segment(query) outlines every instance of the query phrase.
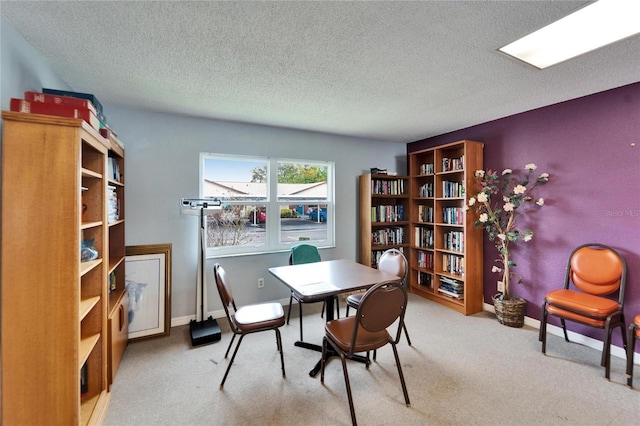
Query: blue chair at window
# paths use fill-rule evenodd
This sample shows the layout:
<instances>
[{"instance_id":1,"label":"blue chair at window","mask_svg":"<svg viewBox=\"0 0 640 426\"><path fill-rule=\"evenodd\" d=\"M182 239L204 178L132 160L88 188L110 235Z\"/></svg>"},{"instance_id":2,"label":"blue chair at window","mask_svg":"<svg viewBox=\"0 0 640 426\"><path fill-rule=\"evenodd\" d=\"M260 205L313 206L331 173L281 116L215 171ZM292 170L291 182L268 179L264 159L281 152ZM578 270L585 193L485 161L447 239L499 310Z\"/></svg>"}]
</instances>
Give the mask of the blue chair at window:
<instances>
[{"instance_id":1,"label":"blue chair at window","mask_svg":"<svg viewBox=\"0 0 640 426\"><path fill-rule=\"evenodd\" d=\"M309 263L320 262L321 258L317 247L311 244L305 243L294 245L291 249L289 259L289 264L292 265ZM290 297L287 319L287 324L289 324L291 313L291 308L294 297L299 305L300 329L300 341L303 341L303 324L302 303L292 290ZM336 296L335 302L338 319L339 317L339 311L338 300ZM321 301L325 299L320 299L311 301L308 300L303 303L312 303ZM321 316L323 316L325 307L325 304L323 304Z\"/></svg>"}]
</instances>

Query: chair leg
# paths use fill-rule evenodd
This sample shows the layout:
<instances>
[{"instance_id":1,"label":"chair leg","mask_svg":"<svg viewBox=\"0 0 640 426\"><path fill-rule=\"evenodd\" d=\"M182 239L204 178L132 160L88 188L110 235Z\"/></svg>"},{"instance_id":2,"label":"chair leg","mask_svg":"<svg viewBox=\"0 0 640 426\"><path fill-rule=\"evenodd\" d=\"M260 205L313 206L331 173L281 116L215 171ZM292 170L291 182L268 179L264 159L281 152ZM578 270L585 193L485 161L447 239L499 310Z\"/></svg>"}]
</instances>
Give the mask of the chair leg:
<instances>
[{"instance_id":1,"label":"chair leg","mask_svg":"<svg viewBox=\"0 0 640 426\"><path fill-rule=\"evenodd\" d=\"M393 349L394 355L396 362L401 383L405 400L406 405L410 407L410 402L406 385L402 370L401 365L397 351L396 345L394 343L390 343Z\"/></svg>"},{"instance_id":2,"label":"chair leg","mask_svg":"<svg viewBox=\"0 0 640 426\"><path fill-rule=\"evenodd\" d=\"M403 329L409 346L413 345L412 344L410 339L409 336L406 326L407 325L403 323Z\"/></svg>"},{"instance_id":3,"label":"chair leg","mask_svg":"<svg viewBox=\"0 0 640 426\"><path fill-rule=\"evenodd\" d=\"M634 352L635 348L636 334L637 327L633 322L628 329L627 359L626 373L627 375L627 385L631 388L633 387L632 382L633 382Z\"/></svg>"},{"instance_id":4,"label":"chair leg","mask_svg":"<svg viewBox=\"0 0 640 426\"><path fill-rule=\"evenodd\" d=\"M568 339L568 334L565 320L562 317L561 320L561 324L562 326L565 339L566 342L570 342L569 337Z\"/></svg>"},{"instance_id":5,"label":"chair leg","mask_svg":"<svg viewBox=\"0 0 640 426\"><path fill-rule=\"evenodd\" d=\"M323 302L321 313L321 318L324 318L324 313L326 305L326 302Z\"/></svg>"},{"instance_id":6,"label":"chair leg","mask_svg":"<svg viewBox=\"0 0 640 426\"><path fill-rule=\"evenodd\" d=\"M548 314L546 310L546 302L547 301L543 302L542 307L541 322L539 332L539 341L542 342L541 352L546 355L546 334L547 318Z\"/></svg>"},{"instance_id":7,"label":"chair leg","mask_svg":"<svg viewBox=\"0 0 640 426\"><path fill-rule=\"evenodd\" d=\"M225 373L221 383L220 384L220 389L223 389L224 384L229 373L229 372L234 360L237 353L240 345L243 339L244 335L241 335L237 345L236 346L232 356Z\"/></svg>"},{"instance_id":8,"label":"chair leg","mask_svg":"<svg viewBox=\"0 0 640 426\"><path fill-rule=\"evenodd\" d=\"M348 373L347 369L346 360L344 354L341 352L340 354L345 382L350 410L352 422L353 426L356 426L357 424L355 412L352 395Z\"/></svg>"},{"instance_id":9,"label":"chair leg","mask_svg":"<svg viewBox=\"0 0 640 426\"><path fill-rule=\"evenodd\" d=\"M285 367L284 362L283 350L281 338L281 334L278 328L275 329L276 337L276 341L278 350L280 353L281 362L282 374L283 378L286 377Z\"/></svg>"},{"instance_id":10,"label":"chair leg","mask_svg":"<svg viewBox=\"0 0 640 426\"><path fill-rule=\"evenodd\" d=\"M340 319L340 313L339 300L338 296L335 296L335 300L336 314L336 318L339 319Z\"/></svg>"},{"instance_id":11,"label":"chair leg","mask_svg":"<svg viewBox=\"0 0 640 426\"><path fill-rule=\"evenodd\" d=\"M349 315L349 311L350 307L348 303L347 303L345 315L345 317L348 317Z\"/></svg>"},{"instance_id":12,"label":"chair leg","mask_svg":"<svg viewBox=\"0 0 640 426\"><path fill-rule=\"evenodd\" d=\"M287 321L287 326L289 323L291 313L291 309L293 300L293 291L290 296L289 304L288 308Z\"/></svg>"},{"instance_id":13,"label":"chair leg","mask_svg":"<svg viewBox=\"0 0 640 426\"><path fill-rule=\"evenodd\" d=\"M232 345L235 339L236 335L235 332L232 336L232 338L225 353L225 359L227 358Z\"/></svg>"},{"instance_id":14,"label":"chair leg","mask_svg":"<svg viewBox=\"0 0 640 426\"><path fill-rule=\"evenodd\" d=\"M600 362L604 361L605 371L605 377L610 380L610 373L611 345L613 328L620 327L623 343L623 347L626 354L628 347L627 336L625 332L624 325L624 318L619 319L622 321L617 323L612 326L609 325L607 334L606 353L604 350L606 348L603 348L603 358L605 358Z\"/></svg>"}]
</instances>

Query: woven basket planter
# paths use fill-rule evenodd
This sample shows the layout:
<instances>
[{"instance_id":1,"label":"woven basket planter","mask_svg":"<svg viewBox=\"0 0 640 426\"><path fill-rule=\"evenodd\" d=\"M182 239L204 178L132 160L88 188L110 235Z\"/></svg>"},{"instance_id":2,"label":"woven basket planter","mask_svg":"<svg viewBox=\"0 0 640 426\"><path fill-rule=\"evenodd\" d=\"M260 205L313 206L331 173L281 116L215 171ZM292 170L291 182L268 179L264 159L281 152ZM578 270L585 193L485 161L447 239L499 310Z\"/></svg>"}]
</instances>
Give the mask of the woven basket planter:
<instances>
[{"instance_id":1,"label":"woven basket planter","mask_svg":"<svg viewBox=\"0 0 640 426\"><path fill-rule=\"evenodd\" d=\"M497 318L500 323L507 326L517 328L523 327L526 301L519 297L514 297L508 300L502 300L502 294L498 293L492 297Z\"/></svg>"}]
</instances>

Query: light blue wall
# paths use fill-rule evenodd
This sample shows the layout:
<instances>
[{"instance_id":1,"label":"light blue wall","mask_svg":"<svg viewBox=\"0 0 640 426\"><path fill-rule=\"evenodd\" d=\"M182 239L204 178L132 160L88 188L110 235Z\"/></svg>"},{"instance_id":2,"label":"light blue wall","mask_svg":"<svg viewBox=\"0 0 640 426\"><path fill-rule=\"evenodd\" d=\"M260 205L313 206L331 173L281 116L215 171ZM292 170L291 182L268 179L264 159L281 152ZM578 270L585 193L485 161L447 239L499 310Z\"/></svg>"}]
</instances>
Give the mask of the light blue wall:
<instances>
[{"instance_id":1,"label":"light blue wall","mask_svg":"<svg viewBox=\"0 0 640 426\"><path fill-rule=\"evenodd\" d=\"M202 119L108 107L106 113L109 122L124 142L126 151L125 179L126 185L126 245L173 243L173 317L178 318L195 313L195 295L198 248L198 218L180 214L180 197L198 197L198 171L199 152L258 155L285 158L334 161L336 165L336 249L321 250L323 259L347 258L357 260L357 176L374 166L387 168L391 171L406 172L406 146L402 144L374 141L286 129ZM287 264L288 253L271 254L210 259L206 269L210 272L216 260L223 265L234 281L236 299L240 304L288 298L288 291L267 273L269 267ZM208 278L209 310L222 309L210 273ZM256 280L265 277L265 288L258 289Z\"/></svg>"},{"instance_id":2,"label":"light blue wall","mask_svg":"<svg viewBox=\"0 0 640 426\"><path fill-rule=\"evenodd\" d=\"M125 145L126 155L125 175L126 189L126 245L169 243L173 244L172 281L172 318L182 321L196 312L196 279L198 244L198 219L180 214L179 201L181 197L198 197L198 160L200 152L259 155L286 158L335 161L336 165L336 249L322 250L323 259L347 258L356 260L357 253L357 176L372 167L382 167L401 174L406 173L406 145L271 127L216 121L127 109L105 104L105 116ZM39 91L43 87L74 90L53 74L42 58L4 18L1 29L2 43L2 109L8 109L10 97L21 97L25 90ZM289 292L267 273L268 267L287 264L287 253L268 254L208 260L207 271L211 271L214 261L220 261L233 279L236 300L241 304L289 298ZM210 274L208 279L209 311L218 311L222 308ZM258 289L256 280L261 277L265 278L265 288ZM100 99L101 94L93 92Z\"/></svg>"},{"instance_id":3,"label":"light blue wall","mask_svg":"<svg viewBox=\"0 0 640 426\"><path fill-rule=\"evenodd\" d=\"M71 89L68 85L54 73L44 61L42 57L19 33L5 18L1 16L0 21L0 103L2 110L9 110L10 98L22 98L25 90L39 90L43 87L50 87L65 90Z\"/></svg>"}]
</instances>

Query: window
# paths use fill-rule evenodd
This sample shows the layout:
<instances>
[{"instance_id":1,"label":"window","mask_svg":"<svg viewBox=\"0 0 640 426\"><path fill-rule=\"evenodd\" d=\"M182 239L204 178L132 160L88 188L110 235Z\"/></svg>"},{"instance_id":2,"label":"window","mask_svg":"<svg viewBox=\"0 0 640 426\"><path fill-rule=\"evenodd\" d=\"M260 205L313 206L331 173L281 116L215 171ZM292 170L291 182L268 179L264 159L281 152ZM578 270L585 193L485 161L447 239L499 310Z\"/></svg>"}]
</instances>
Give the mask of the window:
<instances>
[{"instance_id":1,"label":"window","mask_svg":"<svg viewBox=\"0 0 640 426\"><path fill-rule=\"evenodd\" d=\"M200 153L200 198L218 198L221 202L220 208L207 215L207 255L214 256L268 252L282 250L289 250L292 245L302 241L310 242L321 247L333 246L334 242L334 183L334 163L328 162Z\"/></svg>"}]
</instances>

